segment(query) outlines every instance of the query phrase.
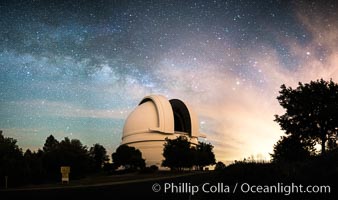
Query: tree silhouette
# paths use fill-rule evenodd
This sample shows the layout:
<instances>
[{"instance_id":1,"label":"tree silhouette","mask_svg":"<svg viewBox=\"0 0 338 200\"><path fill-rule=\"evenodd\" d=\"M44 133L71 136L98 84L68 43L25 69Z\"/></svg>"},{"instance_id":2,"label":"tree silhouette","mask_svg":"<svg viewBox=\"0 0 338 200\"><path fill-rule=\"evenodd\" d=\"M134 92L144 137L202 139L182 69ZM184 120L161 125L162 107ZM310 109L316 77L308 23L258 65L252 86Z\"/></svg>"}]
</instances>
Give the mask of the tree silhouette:
<instances>
[{"instance_id":1,"label":"tree silhouette","mask_svg":"<svg viewBox=\"0 0 338 200\"><path fill-rule=\"evenodd\" d=\"M26 150L24 154L17 144L17 140L10 138L4 137L0 129L0 179L4 180L4 177L8 177L8 187L17 186L26 183L39 183L53 181L60 181L60 167L66 165L71 167L70 178L80 178L85 176L89 171L89 167L96 162L98 167L100 162L100 166L107 161L107 157L105 148L98 144L93 145L90 152L87 149L78 139L70 139L66 137L60 143L55 139L53 135L48 136L43 147L43 150L39 149L37 152L33 152L29 149ZM6 181L0 181L0 186L3 187Z\"/></svg>"},{"instance_id":2,"label":"tree silhouette","mask_svg":"<svg viewBox=\"0 0 338 200\"><path fill-rule=\"evenodd\" d=\"M215 170L222 170L226 168L226 166L223 162L219 161L220 162L217 162L215 166Z\"/></svg>"},{"instance_id":3,"label":"tree silhouette","mask_svg":"<svg viewBox=\"0 0 338 200\"><path fill-rule=\"evenodd\" d=\"M70 166L71 170L70 177L73 178L80 178L84 176L89 170L90 157L86 146L83 146L79 139L74 139L70 140L67 136L59 143L51 134L46 140L43 149L44 149L43 164L47 172L49 179L55 180L59 180L60 176L60 166Z\"/></svg>"},{"instance_id":4,"label":"tree silhouette","mask_svg":"<svg viewBox=\"0 0 338 200\"><path fill-rule=\"evenodd\" d=\"M60 157L58 147L59 149L59 142L55 139L53 135L49 135L51 136L48 136L43 147L43 152L42 161L43 167L46 171L47 172L46 176L48 176L45 178L52 180L58 180L60 173Z\"/></svg>"},{"instance_id":5,"label":"tree silhouette","mask_svg":"<svg viewBox=\"0 0 338 200\"><path fill-rule=\"evenodd\" d=\"M310 155L314 154L315 149L314 148L314 144L315 143L303 142L298 138L295 136L290 135L292 136L286 137L287 136L282 136L278 142L274 145L273 154L271 154L273 163L274 162L290 162L301 161L306 159L310 157Z\"/></svg>"},{"instance_id":6,"label":"tree silhouette","mask_svg":"<svg viewBox=\"0 0 338 200\"><path fill-rule=\"evenodd\" d=\"M97 171L101 169L105 163L109 160L106 149L101 145L97 143L98 144L94 144L93 147L91 147L89 151L89 155L94 165L94 170Z\"/></svg>"},{"instance_id":7,"label":"tree silhouette","mask_svg":"<svg viewBox=\"0 0 338 200\"><path fill-rule=\"evenodd\" d=\"M21 150L16 143L18 141L12 138L4 137L1 130L0 131L0 176L1 180L4 180L5 175L6 176L8 177L8 185L11 186L23 182L22 176L24 175L24 172L22 167L24 163L23 155ZM4 181L1 181L0 185L4 185Z\"/></svg>"},{"instance_id":8,"label":"tree silhouette","mask_svg":"<svg viewBox=\"0 0 338 200\"><path fill-rule=\"evenodd\" d=\"M298 137L302 140L307 140L309 139L321 143L321 153L325 154L325 145L328 139L329 138L337 135L338 125L338 85L331 80L328 82L322 79L305 84L300 83L296 89L288 88L283 84L281 88L280 94L277 98L281 106L286 109L286 113L280 116L275 114L275 120L288 135L294 135Z\"/></svg>"},{"instance_id":9,"label":"tree silhouette","mask_svg":"<svg viewBox=\"0 0 338 200\"><path fill-rule=\"evenodd\" d=\"M202 168L206 166L215 164L215 156L213 152L213 145L199 141L197 145L191 144L185 136L180 136L175 139L166 139L166 143L164 145L163 153L164 159L162 163L162 166L168 167L172 170L182 170L185 168L190 168L195 166L199 169L204 169Z\"/></svg>"},{"instance_id":10,"label":"tree silhouette","mask_svg":"<svg viewBox=\"0 0 338 200\"><path fill-rule=\"evenodd\" d=\"M199 142L197 146L196 147L195 156L195 160L194 165L198 166L199 169L201 169L206 166L215 164L216 160L215 161L215 156L212 150L213 150L213 146L210 144L202 142Z\"/></svg>"},{"instance_id":11,"label":"tree silhouette","mask_svg":"<svg viewBox=\"0 0 338 200\"><path fill-rule=\"evenodd\" d=\"M180 136L175 139L170 139L166 138L166 143L164 144L163 155L165 159L163 161L161 166L168 167L172 170L181 170L184 168L190 168L194 165L195 161L195 155L194 157L195 151L194 153L195 149L191 146L191 144L185 136Z\"/></svg>"},{"instance_id":12,"label":"tree silhouette","mask_svg":"<svg viewBox=\"0 0 338 200\"><path fill-rule=\"evenodd\" d=\"M29 149L27 149L24 154L24 159L25 163L24 167L25 175L27 182L36 183L41 183L43 180L45 176L46 172L44 168L43 167L42 161L43 151L39 149L38 152L33 152Z\"/></svg>"},{"instance_id":13,"label":"tree silhouette","mask_svg":"<svg viewBox=\"0 0 338 200\"><path fill-rule=\"evenodd\" d=\"M63 166L69 166L71 167L71 171L70 176L74 178L80 178L84 176L88 172L89 168L90 158L87 149L87 147L83 145L82 144L79 139L74 139L70 140L67 136L60 143L58 149L58 156L60 159L58 165L59 163L58 169L60 172L60 167Z\"/></svg>"},{"instance_id":14,"label":"tree silhouette","mask_svg":"<svg viewBox=\"0 0 338 200\"><path fill-rule=\"evenodd\" d=\"M116 150L116 152L112 154L112 158L114 163L117 167L120 167L121 165L125 167L125 169L133 169L131 170L141 169L145 167L145 161L142 157L142 152L134 147L133 147L126 145L120 145Z\"/></svg>"},{"instance_id":15,"label":"tree silhouette","mask_svg":"<svg viewBox=\"0 0 338 200\"><path fill-rule=\"evenodd\" d=\"M44 152L49 153L47 152L51 152L55 150L56 150L59 144L59 142L55 139L53 135L49 135L51 136L48 136L43 147Z\"/></svg>"}]
</instances>

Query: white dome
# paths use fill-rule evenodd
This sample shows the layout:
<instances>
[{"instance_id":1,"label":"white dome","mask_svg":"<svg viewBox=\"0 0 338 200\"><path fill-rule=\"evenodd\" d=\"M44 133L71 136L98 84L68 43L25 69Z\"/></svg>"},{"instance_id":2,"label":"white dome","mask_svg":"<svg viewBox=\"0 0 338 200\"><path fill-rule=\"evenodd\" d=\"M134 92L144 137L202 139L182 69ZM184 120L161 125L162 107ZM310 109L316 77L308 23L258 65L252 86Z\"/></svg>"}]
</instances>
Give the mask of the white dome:
<instances>
[{"instance_id":1,"label":"white dome","mask_svg":"<svg viewBox=\"0 0 338 200\"><path fill-rule=\"evenodd\" d=\"M167 100L164 96L158 95L145 96L137 107L130 113L125 122L123 130L122 143L139 149L142 153L143 158L146 158L146 165L156 165L160 166L163 159L162 155L163 151L163 145L165 141L165 138L174 139L180 135L184 135L188 137L192 143L197 143L197 137L200 137L198 120L196 114L183 101L176 99Z\"/></svg>"},{"instance_id":2,"label":"white dome","mask_svg":"<svg viewBox=\"0 0 338 200\"><path fill-rule=\"evenodd\" d=\"M123 138L127 137L134 134L151 131L149 130L156 131L166 133L174 133L174 124L173 111L171 106L169 102L165 97L158 95L148 96L143 99L136 108L128 117L125 122L123 133Z\"/></svg>"}]
</instances>

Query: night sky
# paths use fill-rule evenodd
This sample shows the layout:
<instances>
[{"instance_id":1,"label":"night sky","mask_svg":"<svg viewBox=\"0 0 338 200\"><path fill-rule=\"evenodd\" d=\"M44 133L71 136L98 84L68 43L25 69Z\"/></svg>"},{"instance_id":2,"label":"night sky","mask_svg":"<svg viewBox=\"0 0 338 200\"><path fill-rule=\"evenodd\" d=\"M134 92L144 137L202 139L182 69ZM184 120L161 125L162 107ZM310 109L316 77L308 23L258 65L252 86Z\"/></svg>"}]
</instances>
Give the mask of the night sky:
<instances>
[{"instance_id":1,"label":"night sky","mask_svg":"<svg viewBox=\"0 0 338 200\"><path fill-rule=\"evenodd\" d=\"M299 81L306 82L320 78L338 80L338 5L332 1L299 1L295 2L283 1L242 0L226 1L219 0L207 1L129 1L115 0L87 1L83 0L67 1L47 1L43 0L29 1L6 0L0 2L0 127L6 137L17 138L20 148L35 150L42 147L47 137L52 133L59 141L66 137L80 139L83 144L89 147L98 142L106 147L109 153L113 152L121 142L123 123L127 116L137 105L144 96L151 94L161 94L169 98L177 98L185 101L193 107L199 116L201 131L207 135L207 141L214 145L217 160L224 161L239 160L252 155L259 159L268 159L274 145L283 133L277 123L273 121L275 114L280 114L284 112L276 99L281 83L294 87Z\"/></svg>"}]
</instances>

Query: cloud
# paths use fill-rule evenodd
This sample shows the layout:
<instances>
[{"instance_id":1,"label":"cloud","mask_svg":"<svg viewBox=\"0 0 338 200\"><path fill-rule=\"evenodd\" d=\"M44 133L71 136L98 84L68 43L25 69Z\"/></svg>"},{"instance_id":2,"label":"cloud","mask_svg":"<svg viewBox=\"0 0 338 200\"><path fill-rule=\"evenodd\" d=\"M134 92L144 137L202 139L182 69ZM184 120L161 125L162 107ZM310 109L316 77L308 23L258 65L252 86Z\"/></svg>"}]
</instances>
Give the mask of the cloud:
<instances>
[{"instance_id":1,"label":"cloud","mask_svg":"<svg viewBox=\"0 0 338 200\"><path fill-rule=\"evenodd\" d=\"M324 3L313 0L311 4L303 2L299 2L296 4L297 10L296 15L300 24L307 30L310 40L304 44L292 42L288 42L291 50L298 58L300 62L298 67L301 81L307 81L321 78L328 79L332 78L336 83L338 80L338 29L337 16L335 11L337 7L336 2L330 2Z\"/></svg>"},{"instance_id":2,"label":"cloud","mask_svg":"<svg viewBox=\"0 0 338 200\"><path fill-rule=\"evenodd\" d=\"M184 24L167 28L165 23L156 29L156 33L169 33L168 39L160 39L161 34L152 34L145 29L139 30L142 25L136 26L127 35L113 23L106 24L94 23L86 27L76 19L76 23L67 22L62 26L28 23L23 28L27 29L20 39L8 40L0 55L0 78L3 83L1 94L1 116L19 119L14 128L21 125L20 117L42 117L106 119L125 119L134 106L146 95L153 93L160 93L172 98L179 98L191 104L198 114L201 122L201 130L208 135L208 139L215 147L216 156L220 160L229 160L238 159L262 153L267 159L274 145L283 133L273 120L275 115L283 112L276 99L281 84L295 87L299 81L306 82L320 78L338 80L338 27L335 7L331 4L300 2L294 2L294 13L282 15L279 19L261 22L252 16L253 20L258 22L250 33L247 24L233 23L231 18L215 13L222 23L200 20L191 29ZM286 49L287 55L282 55L280 46ZM16 27L14 33L19 33L24 31ZM61 21L51 19L47 21L61 23ZM292 34L291 26L297 28ZM151 26L157 23L148 20ZM255 12L254 16L259 15L263 12ZM129 16L120 20L129 20ZM285 31L290 33L285 37ZM121 139L117 136L114 141ZM228 18L229 22L222 20Z\"/></svg>"},{"instance_id":3,"label":"cloud","mask_svg":"<svg viewBox=\"0 0 338 200\"><path fill-rule=\"evenodd\" d=\"M277 47L268 45L263 41L259 44L244 49L231 51L231 56L222 55L223 63L218 63L206 58L198 58L200 62L195 63L190 60L193 58L183 58L178 54L184 51L184 47L178 46L176 50L172 49L173 54L166 55L158 68L154 71L155 76L163 78L162 88L167 92L169 97L180 98L191 104L203 122L200 129L207 134L207 139L214 145L217 158L224 161L244 158L253 155L261 155L266 159L270 159L269 153L271 153L274 145L283 133L277 123L273 121L275 114L280 114L284 112L276 99L281 84L294 87L300 82L306 82L322 78L327 80L332 79L338 82L338 29L336 17L318 12L309 13L303 11L298 7L295 11L300 24L304 27L308 36L306 42L293 38L277 37L276 42L285 45L289 52L290 58L296 60L291 66L283 61ZM250 75L242 77L235 68L243 67L243 63L249 61L245 69ZM221 48L216 45L210 46L210 53ZM238 66L232 60L241 60L242 65ZM264 46L264 51L257 51L258 46ZM234 46L228 40L229 47Z\"/></svg>"},{"instance_id":4,"label":"cloud","mask_svg":"<svg viewBox=\"0 0 338 200\"><path fill-rule=\"evenodd\" d=\"M271 88L275 88L288 75L280 76L285 72L278 66L274 69L270 69L267 65L274 66L276 60L272 59L256 59L263 63L261 69L270 82L257 86L254 79L249 79L243 80L238 78L232 73L228 73L222 68L212 65L199 66L194 69L186 67L178 66L173 69L172 66L164 65L158 68L156 72L158 76L165 77L166 81L163 83L163 87L168 91L169 98L179 98L191 104L198 114L200 119L203 123L200 130L207 134L207 138L215 147L215 152L218 159L224 161L237 159L247 157L251 155L263 154L267 160L269 157L268 153L272 152L272 147L282 133L279 129L278 125L273 121L274 115L280 112L276 98L276 91L271 91ZM278 80L273 79L278 78Z\"/></svg>"}]
</instances>

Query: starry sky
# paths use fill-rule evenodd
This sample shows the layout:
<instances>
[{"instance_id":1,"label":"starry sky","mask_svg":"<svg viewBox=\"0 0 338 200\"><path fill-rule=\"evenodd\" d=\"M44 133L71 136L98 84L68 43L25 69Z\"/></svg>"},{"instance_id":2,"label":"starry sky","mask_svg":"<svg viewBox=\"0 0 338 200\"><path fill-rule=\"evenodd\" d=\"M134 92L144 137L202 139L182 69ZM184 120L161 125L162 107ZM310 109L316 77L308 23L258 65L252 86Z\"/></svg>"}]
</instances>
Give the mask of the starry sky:
<instances>
[{"instance_id":1,"label":"starry sky","mask_svg":"<svg viewBox=\"0 0 338 200\"><path fill-rule=\"evenodd\" d=\"M268 159L274 145L283 133L274 119L274 115L284 113L276 99L281 83L294 87L299 81L306 82L320 78L338 80L338 7L336 1L228 0L186 1L164 0L143 1L102 0L94 1L76 0L72 1L16 0L0 1L0 127L5 136L16 138L21 148L35 150L42 147L47 137L52 133L59 141L65 137L76 138L89 147L99 142L111 153L120 145L124 120L145 95L161 94L169 98L177 98L187 102L198 114L201 132L207 134L207 141L214 145L217 160L226 162L251 156L261 159Z\"/></svg>"}]
</instances>

